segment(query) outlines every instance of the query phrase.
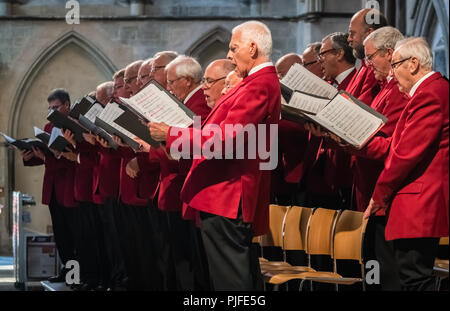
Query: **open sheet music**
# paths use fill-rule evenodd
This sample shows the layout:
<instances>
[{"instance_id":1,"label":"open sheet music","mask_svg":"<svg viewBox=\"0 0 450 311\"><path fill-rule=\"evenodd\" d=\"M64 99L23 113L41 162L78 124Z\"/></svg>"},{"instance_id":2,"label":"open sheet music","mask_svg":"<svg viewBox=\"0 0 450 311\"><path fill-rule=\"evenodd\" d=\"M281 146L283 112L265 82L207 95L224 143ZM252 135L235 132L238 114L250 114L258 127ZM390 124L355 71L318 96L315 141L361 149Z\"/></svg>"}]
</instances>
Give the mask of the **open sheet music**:
<instances>
[{"instance_id":1,"label":"open sheet music","mask_svg":"<svg viewBox=\"0 0 450 311\"><path fill-rule=\"evenodd\" d=\"M66 148L67 148L71 145L64 137L60 129L56 127L53 127L51 134L49 138L48 147L54 150L61 152L67 151Z\"/></svg>"},{"instance_id":2,"label":"open sheet music","mask_svg":"<svg viewBox=\"0 0 450 311\"><path fill-rule=\"evenodd\" d=\"M153 140L151 137L149 129L145 122L140 119L137 115L130 111L131 110L126 109L123 114L120 115L114 122L118 125L128 130L136 136L145 142L154 147L160 147L160 142Z\"/></svg>"},{"instance_id":3,"label":"open sheet music","mask_svg":"<svg viewBox=\"0 0 450 311\"><path fill-rule=\"evenodd\" d=\"M140 149L140 143L134 140L135 135L124 128L118 125L114 122L120 115L124 113L124 110L120 108L117 103L112 102L107 105L103 110L96 118L94 123L98 126L103 129L111 135L115 135L121 138L123 142L130 146L130 147L136 151Z\"/></svg>"},{"instance_id":4,"label":"open sheet music","mask_svg":"<svg viewBox=\"0 0 450 311\"><path fill-rule=\"evenodd\" d=\"M71 118L64 115L58 111L56 110L51 110L48 116L47 115L47 120L53 123L54 126L57 127L61 129L67 129L71 131L74 135L76 140L79 142L83 141L83 137L82 135L83 133L87 133L87 130L85 129L72 119Z\"/></svg>"},{"instance_id":5,"label":"open sheet music","mask_svg":"<svg viewBox=\"0 0 450 311\"><path fill-rule=\"evenodd\" d=\"M120 100L136 114L141 118L149 122L163 122L171 126L186 128L192 124L194 115L188 108L155 81L153 80L148 85L135 95L130 98L120 98Z\"/></svg>"},{"instance_id":6,"label":"open sheet music","mask_svg":"<svg viewBox=\"0 0 450 311\"><path fill-rule=\"evenodd\" d=\"M90 121L86 116L81 115L80 114L79 119L80 124L90 131L91 133L100 137L107 141L109 146L113 148L113 149L117 149L118 147L117 143L113 140L112 136L103 129L95 125L95 123Z\"/></svg>"},{"instance_id":7,"label":"open sheet music","mask_svg":"<svg viewBox=\"0 0 450 311\"><path fill-rule=\"evenodd\" d=\"M341 91L321 110L316 114L300 113L299 118L305 119L300 122L311 122L319 125L324 129L336 135L349 144L359 149L365 145L387 121L387 118L376 111L345 92ZM294 117L289 119L295 122Z\"/></svg>"},{"instance_id":8,"label":"open sheet music","mask_svg":"<svg viewBox=\"0 0 450 311\"><path fill-rule=\"evenodd\" d=\"M31 151L33 147L39 149L45 153L49 152L48 148L46 144L37 139L15 139L5 134L0 132L0 133L9 144L22 151Z\"/></svg>"},{"instance_id":9,"label":"open sheet music","mask_svg":"<svg viewBox=\"0 0 450 311\"><path fill-rule=\"evenodd\" d=\"M280 81L283 85L287 87L293 91L299 91L307 94L314 95L319 97L331 99L337 95L338 90L334 87L311 72L301 65L296 63L289 70L285 77Z\"/></svg>"},{"instance_id":10,"label":"open sheet music","mask_svg":"<svg viewBox=\"0 0 450 311\"><path fill-rule=\"evenodd\" d=\"M49 144L50 136L48 133L40 129L35 126L34 127L34 134L36 138L37 138L47 145Z\"/></svg>"}]
</instances>

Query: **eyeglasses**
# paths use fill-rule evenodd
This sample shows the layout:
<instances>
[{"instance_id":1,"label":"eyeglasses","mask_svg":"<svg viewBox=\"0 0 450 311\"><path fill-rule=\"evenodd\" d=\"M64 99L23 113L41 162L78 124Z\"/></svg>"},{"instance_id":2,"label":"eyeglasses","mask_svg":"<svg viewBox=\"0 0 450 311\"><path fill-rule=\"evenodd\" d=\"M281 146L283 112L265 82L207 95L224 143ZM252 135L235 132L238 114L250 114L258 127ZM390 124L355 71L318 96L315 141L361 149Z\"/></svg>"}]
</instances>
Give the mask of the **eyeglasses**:
<instances>
[{"instance_id":1,"label":"eyeglasses","mask_svg":"<svg viewBox=\"0 0 450 311\"><path fill-rule=\"evenodd\" d=\"M136 77L137 79L137 76L132 76L134 77L124 78L124 82L127 84L131 83Z\"/></svg>"},{"instance_id":2,"label":"eyeglasses","mask_svg":"<svg viewBox=\"0 0 450 311\"><path fill-rule=\"evenodd\" d=\"M329 49L322 52L318 53L317 57L318 59L322 59L325 54L332 51L333 51L337 50L333 48L331 49Z\"/></svg>"},{"instance_id":3,"label":"eyeglasses","mask_svg":"<svg viewBox=\"0 0 450 311\"><path fill-rule=\"evenodd\" d=\"M303 64L304 67L306 68L306 67L314 64L318 62L317 60L314 61L306 63Z\"/></svg>"},{"instance_id":4,"label":"eyeglasses","mask_svg":"<svg viewBox=\"0 0 450 311\"><path fill-rule=\"evenodd\" d=\"M153 73L160 69L167 67L165 66L152 66L151 73Z\"/></svg>"},{"instance_id":5,"label":"eyeglasses","mask_svg":"<svg viewBox=\"0 0 450 311\"><path fill-rule=\"evenodd\" d=\"M366 56L365 59L365 60L367 63L371 63L373 59L379 51L381 51L384 49L378 49L373 53L371 54Z\"/></svg>"},{"instance_id":6,"label":"eyeglasses","mask_svg":"<svg viewBox=\"0 0 450 311\"><path fill-rule=\"evenodd\" d=\"M206 78L202 78L201 82L205 85L205 86L210 87L215 83L226 78L226 76L220 78L213 80L215 79Z\"/></svg>"},{"instance_id":7,"label":"eyeglasses","mask_svg":"<svg viewBox=\"0 0 450 311\"><path fill-rule=\"evenodd\" d=\"M57 104L59 105L50 106L48 107L48 111L55 110L59 109L62 105L63 104Z\"/></svg>"},{"instance_id":8,"label":"eyeglasses","mask_svg":"<svg viewBox=\"0 0 450 311\"><path fill-rule=\"evenodd\" d=\"M412 58L413 57L410 57L403 59L399 61L392 63L391 62L391 67L393 70L399 67L398 66L398 65Z\"/></svg>"},{"instance_id":9,"label":"eyeglasses","mask_svg":"<svg viewBox=\"0 0 450 311\"><path fill-rule=\"evenodd\" d=\"M167 79L167 83L168 85L172 85L174 82L183 78L186 78L184 77L180 77L174 80L171 80Z\"/></svg>"}]
</instances>

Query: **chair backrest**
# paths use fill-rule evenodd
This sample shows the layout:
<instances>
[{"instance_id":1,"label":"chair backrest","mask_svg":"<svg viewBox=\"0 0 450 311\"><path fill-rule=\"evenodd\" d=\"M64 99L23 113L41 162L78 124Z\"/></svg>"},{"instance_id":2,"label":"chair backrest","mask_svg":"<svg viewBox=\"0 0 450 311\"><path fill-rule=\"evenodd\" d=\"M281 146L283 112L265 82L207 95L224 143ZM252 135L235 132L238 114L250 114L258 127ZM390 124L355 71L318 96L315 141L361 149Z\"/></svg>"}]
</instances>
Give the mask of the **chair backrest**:
<instances>
[{"instance_id":1,"label":"chair backrest","mask_svg":"<svg viewBox=\"0 0 450 311\"><path fill-rule=\"evenodd\" d=\"M262 236L261 241L261 247L269 246L282 247L283 241L282 237L283 233L283 225L286 213L289 207L287 206L273 205L269 205L269 230L266 234Z\"/></svg>"},{"instance_id":2,"label":"chair backrest","mask_svg":"<svg viewBox=\"0 0 450 311\"><path fill-rule=\"evenodd\" d=\"M361 265L363 261L363 256L362 249L365 231L367 224L367 219L364 219L362 212L345 210L340 213L337 219L334 232L333 241L333 250L332 257L335 259L358 260Z\"/></svg>"},{"instance_id":3,"label":"chair backrest","mask_svg":"<svg viewBox=\"0 0 450 311\"><path fill-rule=\"evenodd\" d=\"M292 206L288 211L286 217L284 234L283 241L283 250L305 250L306 246L306 239L308 222L312 212L311 208L296 206Z\"/></svg>"},{"instance_id":4,"label":"chair backrest","mask_svg":"<svg viewBox=\"0 0 450 311\"><path fill-rule=\"evenodd\" d=\"M261 244L261 237L263 236L254 236L252 239L252 243L257 244Z\"/></svg>"},{"instance_id":5,"label":"chair backrest","mask_svg":"<svg viewBox=\"0 0 450 311\"><path fill-rule=\"evenodd\" d=\"M316 208L312 213L309 223L307 233L307 243L305 251L309 255L331 255L332 247L332 235L336 219L339 212L335 210L320 208Z\"/></svg>"}]
</instances>

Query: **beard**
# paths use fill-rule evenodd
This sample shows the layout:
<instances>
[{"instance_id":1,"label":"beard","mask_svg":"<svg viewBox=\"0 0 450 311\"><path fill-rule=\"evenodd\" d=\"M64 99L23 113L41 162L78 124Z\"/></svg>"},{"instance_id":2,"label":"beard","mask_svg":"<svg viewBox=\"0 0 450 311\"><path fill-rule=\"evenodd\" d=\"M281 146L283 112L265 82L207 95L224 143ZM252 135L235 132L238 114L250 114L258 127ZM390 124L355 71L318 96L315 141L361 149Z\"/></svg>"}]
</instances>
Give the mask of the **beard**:
<instances>
[{"instance_id":1,"label":"beard","mask_svg":"<svg viewBox=\"0 0 450 311\"><path fill-rule=\"evenodd\" d=\"M360 59L364 59L365 56L364 47L363 45L359 45L353 48L353 54L355 58Z\"/></svg>"}]
</instances>

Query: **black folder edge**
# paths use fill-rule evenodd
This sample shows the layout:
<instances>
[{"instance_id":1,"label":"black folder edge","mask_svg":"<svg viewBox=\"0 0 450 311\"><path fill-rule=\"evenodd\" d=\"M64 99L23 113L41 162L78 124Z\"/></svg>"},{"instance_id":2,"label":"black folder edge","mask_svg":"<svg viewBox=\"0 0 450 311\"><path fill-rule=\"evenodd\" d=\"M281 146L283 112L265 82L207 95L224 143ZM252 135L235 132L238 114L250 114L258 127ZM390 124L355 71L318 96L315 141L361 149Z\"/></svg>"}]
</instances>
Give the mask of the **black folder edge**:
<instances>
[{"instance_id":1,"label":"black folder edge","mask_svg":"<svg viewBox=\"0 0 450 311\"><path fill-rule=\"evenodd\" d=\"M115 149L116 151L119 146L113 139L111 135L106 132L105 130L100 127L97 126L93 123L87 118L83 115L80 115L79 120L80 124L87 128L91 133L100 137L107 141L109 146L114 149Z\"/></svg>"},{"instance_id":2,"label":"black folder edge","mask_svg":"<svg viewBox=\"0 0 450 311\"><path fill-rule=\"evenodd\" d=\"M85 96L78 102L77 102L71 110L69 114L72 117L76 119L78 119L81 113L81 115L83 115L90 110L94 104L98 102L95 99L91 98L93 101L93 103L86 98L89 96Z\"/></svg>"},{"instance_id":3,"label":"black folder edge","mask_svg":"<svg viewBox=\"0 0 450 311\"><path fill-rule=\"evenodd\" d=\"M50 137L50 134L49 134L45 132L37 135L34 136L38 139L41 140L44 144L48 145Z\"/></svg>"},{"instance_id":4,"label":"black folder edge","mask_svg":"<svg viewBox=\"0 0 450 311\"><path fill-rule=\"evenodd\" d=\"M327 128L327 127L316 120L313 115L306 113L300 110L286 105L282 105L281 114L283 119L301 124L309 122L318 125L325 130L334 134L337 136L347 144L359 149L363 148L376 134L384 125L388 119L383 115L378 112L369 106L360 101L356 98L352 96L348 93L342 90L338 94L330 100L330 102L337 96L344 94L350 98L353 102L364 110L375 116L379 118L382 122L378 129L372 133L364 143L360 146L354 145L353 143L349 142L338 135L333 131Z\"/></svg>"},{"instance_id":5,"label":"black folder edge","mask_svg":"<svg viewBox=\"0 0 450 311\"><path fill-rule=\"evenodd\" d=\"M172 94L168 91L155 80L151 80L146 86L146 87L151 84L153 84L161 91L167 94L172 100L176 102L176 103L192 120L196 116L188 107ZM128 109L137 116L141 119L145 120L147 122L151 122L147 117L143 115L132 107L126 103L122 103L122 105Z\"/></svg>"},{"instance_id":6,"label":"black folder edge","mask_svg":"<svg viewBox=\"0 0 450 311\"><path fill-rule=\"evenodd\" d=\"M95 125L99 126L99 127L104 129L107 132L112 135L115 135L121 138L123 142L130 146L133 150L137 151L139 150L141 145L136 141L130 138L129 137L118 130L101 119L97 117L96 117L95 121Z\"/></svg>"},{"instance_id":7,"label":"black folder edge","mask_svg":"<svg viewBox=\"0 0 450 311\"><path fill-rule=\"evenodd\" d=\"M62 129L67 129L71 131L75 136L75 139L79 142L80 142L84 140L82 135L83 133L87 133L88 131L74 121L65 116L58 111L54 110L47 116L47 120L51 122L55 126Z\"/></svg>"},{"instance_id":8,"label":"black folder edge","mask_svg":"<svg viewBox=\"0 0 450 311\"><path fill-rule=\"evenodd\" d=\"M160 142L156 141L151 138L150 133L148 127L141 123L141 121L135 114L128 110L124 110L126 111L118 117L114 122L120 126L126 129L141 139L145 142L156 148L160 146Z\"/></svg>"},{"instance_id":9,"label":"black folder edge","mask_svg":"<svg viewBox=\"0 0 450 311\"><path fill-rule=\"evenodd\" d=\"M62 152L66 151L66 147L71 147L71 145L63 136L60 136L56 137L52 144L47 147L57 151Z\"/></svg>"}]
</instances>

